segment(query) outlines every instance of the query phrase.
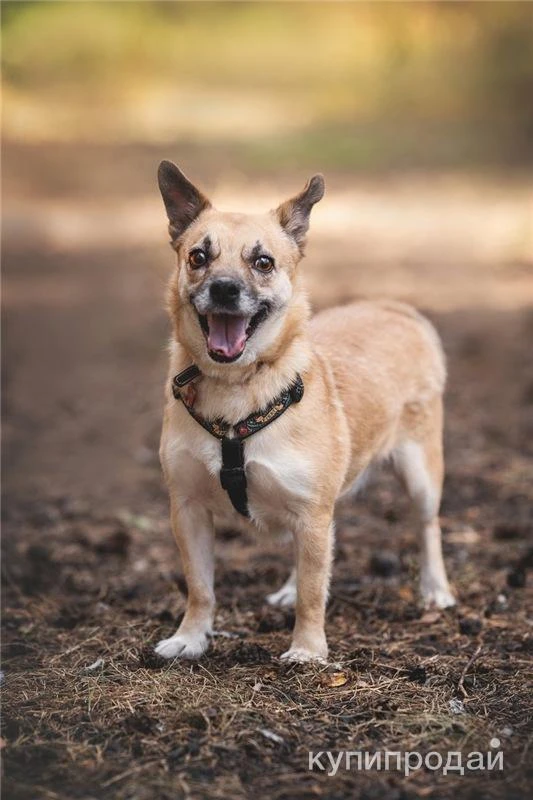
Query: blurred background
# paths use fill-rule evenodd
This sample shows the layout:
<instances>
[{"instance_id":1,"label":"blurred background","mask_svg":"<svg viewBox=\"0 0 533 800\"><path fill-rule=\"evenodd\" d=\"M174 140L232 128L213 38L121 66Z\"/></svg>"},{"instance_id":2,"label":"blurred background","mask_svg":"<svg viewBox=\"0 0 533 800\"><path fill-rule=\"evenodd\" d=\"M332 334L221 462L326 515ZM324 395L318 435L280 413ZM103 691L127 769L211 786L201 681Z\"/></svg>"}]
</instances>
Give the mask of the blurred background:
<instances>
[{"instance_id":1,"label":"blurred background","mask_svg":"<svg viewBox=\"0 0 533 800\"><path fill-rule=\"evenodd\" d=\"M520 2L463 3L9 2L2 3L4 268L6 402L11 409L5 435L10 475L40 485L56 479L65 488L81 480L84 491L99 491L91 483L109 459L109 479L119 493L131 493L119 470L131 468L132 455L148 458L157 441L159 392L164 369L164 287L174 261L166 243L166 223L154 176L161 157L174 159L221 208L265 210L297 190L312 172L325 173L328 195L313 213L310 244L304 265L315 309L365 295L392 295L438 313L462 312L461 325L472 324L471 310L514 311L533 305L533 209L533 6ZM83 458L69 453L81 434L87 448Z\"/></svg>"},{"instance_id":2,"label":"blurred background","mask_svg":"<svg viewBox=\"0 0 533 800\"><path fill-rule=\"evenodd\" d=\"M526 571L533 566L533 8L532 2L14 2L2 1L3 517L5 611L11 715L6 750L16 798L59 797L189 798L183 786L215 780L219 797L241 797L236 783L257 778L253 795L287 798L279 769L321 794L300 747L347 742L340 721L346 709L318 687L317 702L328 704L329 721L318 712L311 732L288 705L286 722L271 696L272 718L262 715L260 691L247 712L240 693L254 671L235 681L233 640L218 640L201 681L213 674L213 700L206 701L193 671L149 673L154 656L136 656L142 646L166 635L183 607L183 592L157 455L169 328L164 309L165 287L174 264L155 175L161 158L174 160L219 208L265 210L298 191L313 172L325 173L327 196L313 211L304 270L315 310L365 296L389 296L414 303L434 321L442 337L449 364L445 442L447 470L442 511L445 557L465 614L476 623L459 628L454 614L419 617L414 594L417 542L396 485L386 479L355 504L338 505L337 554L328 624L333 654L374 653L364 681L351 701L361 745L416 748L413 732L439 748L446 730L453 752L471 735L474 750L485 750L492 736L514 736L503 745L522 765L527 746L529 696L523 670L531 629L525 602ZM219 627L260 643L259 653L283 652L291 617L256 622L265 611L264 595L287 577L288 560L276 544L228 534L218 539ZM483 672L469 687L468 715L454 716L446 704L475 646L467 632L483 630ZM428 663L401 714L389 725L375 680L385 688L417 663ZM205 724L184 726L180 711L191 701L223 707L224 726L205 716L222 749L192 749ZM292 760L271 762L264 738L244 753L246 725L279 726ZM492 793L480 789L480 797L510 792L508 772ZM191 761L175 747L190 730ZM303 706L317 709L312 681ZM130 722L134 705L150 715ZM389 783L371 797L392 797Z\"/></svg>"},{"instance_id":3,"label":"blurred background","mask_svg":"<svg viewBox=\"0 0 533 800\"><path fill-rule=\"evenodd\" d=\"M219 170L261 168L277 171L296 166L311 167L319 160L324 169L363 170L432 166L489 165L520 166L533 155L533 69L531 9L524 3L352 3L20 2L4 4L5 135L30 143L47 142L194 144L201 146L225 144L232 155L224 157Z\"/></svg>"},{"instance_id":4,"label":"blurred background","mask_svg":"<svg viewBox=\"0 0 533 800\"><path fill-rule=\"evenodd\" d=\"M52 484L110 496L99 480L106 462L113 490L128 497L140 474L125 482L123 474L137 458L142 470L156 448L166 332L162 295L173 261L166 243L166 222L154 178L162 157L174 159L222 208L266 209L297 190L313 171L325 172L328 194L314 212L308 256L304 264L315 309L365 295L389 295L411 301L436 314L458 314L460 328L477 327L472 313L500 312L499 320L514 319L533 305L533 198L533 5L520 2L483 3L9 2L2 3L4 264L6 408L5 451L10 453L7 479L24 488ZM502 341L495 321L487 327ZM82 440L85 454L71 453Z\"/></svg>"}]
</instances>

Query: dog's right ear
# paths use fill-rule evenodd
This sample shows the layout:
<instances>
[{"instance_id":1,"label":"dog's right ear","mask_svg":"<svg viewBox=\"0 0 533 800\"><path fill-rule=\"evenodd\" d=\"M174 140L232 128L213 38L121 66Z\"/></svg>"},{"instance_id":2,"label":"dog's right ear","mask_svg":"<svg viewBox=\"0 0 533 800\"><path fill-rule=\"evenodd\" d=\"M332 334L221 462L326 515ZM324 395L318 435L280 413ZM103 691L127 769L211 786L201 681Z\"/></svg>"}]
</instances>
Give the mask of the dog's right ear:
<instances>
[{"instance_id":1,"label":"dog's right ear","mask_svg":"<svg viewBox=\"0 0 533 800\"><path fill-rule=\"evenodd\" d=\"M202 211L210 206L210 202L185 176L176 165L169 161L165 160L160 163L158 171L158 181L169 221L169 231L173 244Z\"/></svg>"}]
</instances>

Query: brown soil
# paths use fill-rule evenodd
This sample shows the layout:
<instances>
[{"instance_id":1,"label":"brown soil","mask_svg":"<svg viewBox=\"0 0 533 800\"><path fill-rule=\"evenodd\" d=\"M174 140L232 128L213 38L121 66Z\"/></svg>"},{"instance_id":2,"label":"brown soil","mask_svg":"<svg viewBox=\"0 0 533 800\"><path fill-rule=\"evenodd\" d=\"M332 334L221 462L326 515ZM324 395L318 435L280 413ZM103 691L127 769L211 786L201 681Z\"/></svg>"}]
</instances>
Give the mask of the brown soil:
<instances>
[{"instance_id":1,"label":"brown soil","mask_svg":"<svg viewBox=\"0 0 533 800\"><path fill-rule=\"evenodd\" d=\"M445 557L460 600L457 610L425 615L416 603L416 545L400 490L386 473L358 502L339 505L336 556L327 628L333 667L286 666L277 659L289 642L292 614L267 608L263 598L287 576L289 557L276 545L227 531L218 538L218 630L225 632L198 663L163 663L152 654L151 645L171 632L184 606L184 586L168 523L166 498L156 457L167 329L161 298L171 256L164 246L163 220L152 238L113 236L113 207L151 192L152 169L162 152L85 152L83 166L74 178L56 150L12 148L5 181L11 195L5 232L4 401L4 712L5 796L15 800L89 798L136 800L218 797L306 798L529 797L532 775L527 769L531 718L531 570L533 566L533 305L531 262L510 260L490 276L494 291L507 299L499 305L484 298L482 264L455 254L453 264L428 244L419 260L403 260L399 294L422 305L442 334L449 361L446 440L447 472L442 511ZM494 737L502 741L504 771L446 775L422 769L407 778L395 771L339 772L334 778L308 768L308 750L487 752ZM320 233L309 247L308 268L315 306L377 291L376 274L394 286L400 266L372 259L372 240L359 258L348 232L332 240ZM76 240L68 212L90 202L102 205L92 242ZM61 203L60 234L46 237L42 221ZM327 258L340 264L338 276L322 269ZM27 176L16 191L13 174ZM387 194L386 178L375 184ZM438 299L445 286L446 308Z\"/></svg>"}]
</instances>

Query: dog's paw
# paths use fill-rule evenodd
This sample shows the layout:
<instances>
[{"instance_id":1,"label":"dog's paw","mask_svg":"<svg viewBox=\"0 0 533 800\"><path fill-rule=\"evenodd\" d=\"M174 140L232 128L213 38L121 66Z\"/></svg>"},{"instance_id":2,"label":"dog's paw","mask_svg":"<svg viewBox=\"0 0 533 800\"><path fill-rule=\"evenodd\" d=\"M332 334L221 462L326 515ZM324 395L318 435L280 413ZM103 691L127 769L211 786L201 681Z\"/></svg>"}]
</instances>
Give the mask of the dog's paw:
<instances>
[{"instance_id":1,"label":"dog's paw","mask_svg":"<svg viewBox=\"0 0 533 800\"><path fill-rule=\"evenodd\" d=\"M327 659L322 654L302 648L292 647L280 656L281 660L293 663L301 663L314 662L323 664L327 664Z\"/></svg>"},{"instance_id":2,"label":"dog's paw","mask_svg":"<svg viewBox=\"0 0 533 800\"><path fill-rule=\"evenodd\" d=\"M290 586L284 585L277 591L266 596L266 600L269 605L285 608L290 608L295 607L297 594L295 586Z\"/></svg>"},{"instance_id":3,"label":"dog's paw","mask_svg":"<svg viewBox=\"0 0 533 800\"><path fill-rule=\"evenodd\" d=\"M205 633L191 634L179 634L179 633L167 639L163 639L156 645L155 650L156 654L167 659L181 658L188 659L197 659L205 652L208 646L208 638Z\"/></svg>"},{"instance_id":4,"label":"dog's paw","mask_svg":"<svg viewBox=\"0 0 533 800\"><path fill-rule=\"evenodd\" d=\"M448 588L432 587L434 588L422 588L421 592L423 605L425 609L430 609L434 608L443 609L455 606L456 604L456 599Z\"/></svg>"}]
</instances>

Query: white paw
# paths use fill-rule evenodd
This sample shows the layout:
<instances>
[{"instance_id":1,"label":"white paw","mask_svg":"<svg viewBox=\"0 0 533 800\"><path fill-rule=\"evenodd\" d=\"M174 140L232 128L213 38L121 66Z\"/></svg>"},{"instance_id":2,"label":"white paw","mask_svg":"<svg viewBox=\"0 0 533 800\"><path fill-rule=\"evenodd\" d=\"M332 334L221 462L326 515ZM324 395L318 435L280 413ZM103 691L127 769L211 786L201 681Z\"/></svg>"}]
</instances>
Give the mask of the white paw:
<instances>
[{"instance_id":1,"label":"white paw","mask_svg":"<svg viewBox=\"0 0 533 800\"><path fill-rule=\"evenodd\" d=\"M267 603L273 606L283 607L284 608L295 607L296 603L296 596L297 594L295 586L288 586L284 585L276 592L267 595L266 599Z\"/></svg>"},{"instance_id":2,"label":"white paw","mask_svg":"<svg viewBox=\"0 0 533 800\"><path fill-rule=\"evenodd\" d=\"M327 662L326 658L319 653L302 648L291 648L280 656L281 660L296 663L316 662L326 664Z\"/></svg>"},{"instance_id":3,"label":"white paw","mask_svg":"<svg viewBox=\"0 0 533 800\"><path fill-rule=\"evenodd\" d=\"M422 588L421 593L424 606L426 609L435 608L444 609L456 605L456 599L448 588L441 588L435 587L433 588Z\"/></svg>"},{"instance_id":4,"label":"white paw","mask_svg":"<svg viewBox=\"0 0 533 800\"><path fill-rule=\"evenodd\" d=\"M208 646L208 639L206 633L199 633L197 634L176 634L170 638L161 640L155 647L155 652L160 656L167 659L181 658L190 659L197 659L205 652Z\"/></svg>"}]
</instances>

